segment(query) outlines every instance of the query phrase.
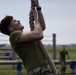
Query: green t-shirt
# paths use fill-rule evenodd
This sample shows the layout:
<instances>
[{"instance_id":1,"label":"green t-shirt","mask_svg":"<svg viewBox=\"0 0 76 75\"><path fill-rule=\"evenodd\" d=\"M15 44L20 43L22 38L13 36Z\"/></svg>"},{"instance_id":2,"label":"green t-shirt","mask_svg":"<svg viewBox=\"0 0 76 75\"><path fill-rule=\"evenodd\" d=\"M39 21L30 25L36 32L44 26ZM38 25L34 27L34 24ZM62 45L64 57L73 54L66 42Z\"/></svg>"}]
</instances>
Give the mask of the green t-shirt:
<instances>
[{"instance_id":1,"label":"green t-shirt","mask_svg":"<svg viewBox=\"0 0 76 75\"><path fill-rule=\"evenodd\" d=\"M24 66L27 71L28 73L28 71L37 67L46 65L46 60L39 49L36 42L34 41L28 42L24 42L18 43L18 40L20 35L22 31L17 30L17 31L12 32L9 39L12 47L14 51L18 54L18 56L22 59L23 63Z\"/></svg>"},{"instance_id":2,"label":"green t-shirt","mask_svg":"<svg viewBox=\"0 0 76 75\"><path fill-rule=\"evenodd\" d=\"M65 60L64 61L66 60L66 55L68 55L68 51L64 50L63 50L59 52L61 53L60 54L61 60Z\"/></svg>"}]
</instances>

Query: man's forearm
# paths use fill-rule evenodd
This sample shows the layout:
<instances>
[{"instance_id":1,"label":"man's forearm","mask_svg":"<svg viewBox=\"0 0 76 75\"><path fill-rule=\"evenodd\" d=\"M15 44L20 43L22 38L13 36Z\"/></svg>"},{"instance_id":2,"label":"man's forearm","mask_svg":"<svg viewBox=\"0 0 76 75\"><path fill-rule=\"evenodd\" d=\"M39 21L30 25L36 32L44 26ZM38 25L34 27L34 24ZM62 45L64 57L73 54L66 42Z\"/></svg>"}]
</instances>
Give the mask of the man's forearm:
<instances>
[{"instance_id":1,"label":"man's forearm","mask_svg":"<svg viewBox=\"0 0 76 75\"><path fill-rule=\"evenodd\" d=\"M44 31L46 27L45 24L44 18L41 10L38 10L38 18L41 26Z\"/></svg>"},{"instance_id":2,"label":"man's forearm","mask_svg":"<svg viewBox=\"0 0 76 75\"><path fill-rule=\"evenodd\" d=\"M35 20L35 26L34 30L40 33L44 32L42 30L42 28L40 24L38 19L36 17Z\"/></svg>"}]
</instances>

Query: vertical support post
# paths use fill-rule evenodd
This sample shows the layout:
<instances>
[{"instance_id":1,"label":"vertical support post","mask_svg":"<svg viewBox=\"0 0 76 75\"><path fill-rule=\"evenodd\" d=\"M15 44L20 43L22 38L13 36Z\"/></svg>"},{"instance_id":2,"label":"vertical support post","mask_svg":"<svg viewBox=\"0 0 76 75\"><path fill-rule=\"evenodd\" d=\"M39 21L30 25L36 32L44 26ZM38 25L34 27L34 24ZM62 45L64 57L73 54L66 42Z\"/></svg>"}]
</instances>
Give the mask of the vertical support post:
<instances>
[{"instance_id":1,"label":"vertical support post","mask_svg":"<svg viewBox=\"0 0 76 75\"><path fill-rule=\"evenodd\" d=\"M12 60L15 60L16 56L16 54L14 50L12 50ZM12 68L15 69L15 65L12 65Z\"/></svg>"},{"instance_id":2,"label":"vertical support post","mask_svg":"<svg viewBox=\"0 0 76 75\"><path fill-rule=\"evenodd\" d=\"M56 34L53 34L53 60L56 60Z\"/></svg>"},{"instance_id":3,"label":"vertical support post","mask_svg":"<svg viewBox=\"0 0 76 75\"><path fill-rule=\"evenodd\" d=\"M15 60L16 56L16 54L14 50L12 50L12 60Z\"/></svg>"}]
</instances>

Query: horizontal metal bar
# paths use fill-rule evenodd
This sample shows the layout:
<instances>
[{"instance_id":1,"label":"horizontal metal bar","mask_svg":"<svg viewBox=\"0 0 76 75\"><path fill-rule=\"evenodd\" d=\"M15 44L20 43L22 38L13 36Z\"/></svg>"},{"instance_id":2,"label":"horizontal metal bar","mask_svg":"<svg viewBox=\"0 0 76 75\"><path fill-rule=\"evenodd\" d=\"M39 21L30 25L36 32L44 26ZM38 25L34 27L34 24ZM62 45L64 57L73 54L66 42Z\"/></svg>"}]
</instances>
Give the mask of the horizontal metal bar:
<instances>
[{"instance_id":1,"label":"horizontal metal bar","mask_svg":"<svg viewBox=\"0 0 76 75\"><path fill-rule=\"evenodd\" d=\"M18 62L19 61L23 62L21 60L10 60L12 61L8 60L1 60L0 63L0 65L8 65L17 64ZM56 65L61 63L58 61L60 60L53 60L53 61ZM71 64L72 60L66 60L67 65ZM75 61L76 63L76 60L74 60Z\"/></svg>"}]
</instances>

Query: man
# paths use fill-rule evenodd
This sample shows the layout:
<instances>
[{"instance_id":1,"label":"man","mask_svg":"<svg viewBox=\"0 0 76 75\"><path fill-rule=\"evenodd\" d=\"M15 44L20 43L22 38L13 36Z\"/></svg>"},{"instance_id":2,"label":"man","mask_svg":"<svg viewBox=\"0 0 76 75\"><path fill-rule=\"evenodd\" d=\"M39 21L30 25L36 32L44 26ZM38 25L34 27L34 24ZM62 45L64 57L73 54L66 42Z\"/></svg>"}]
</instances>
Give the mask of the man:
<instances>
[{"instance_id":1,"label":"man","mask_svg":"<svg viewBox=\"0 0 76 75\"><path fill-rule=\"evenodd\" d=\"M61 75L65 75L66 67L66 54L70 60L70 57L68 53L68 51L66 51L65 46L64 44L62 47L62 52L61 50L59 55L61 56L59 56L60 60L59 58L61 65Z\"/></svg>"},{"instance_id":2,"label":"man","mask_svg":"<svg viewBox=\"0 0 76 75\"><path fill-rule=\"evenodd\" d=\"M0 26L0 31L4 34L9 35L9 39L12 47L13 49L18 55L22 60L23 62L23 64L26 70L28 75L37 74L42 74L46 75L46 74L48 75L50 72L47 67L47 63L45 58L39 49L36 42L37 40L41 40L43 37L43 30L45 30L46 26L45 28L45 23L41 9L40 5L39 4L38 0L32 0L30 1L34 1L34 2L36 6L36 11L32 10L31 9L30 14L32 11L35 22L35 25L33 26L35 26L33 31L26 31L28 32L23 31L24 26L21 25L20 21L16 20L11 16L7 16L3 19L2 20Z\"/></svg>"}]
</instances>

